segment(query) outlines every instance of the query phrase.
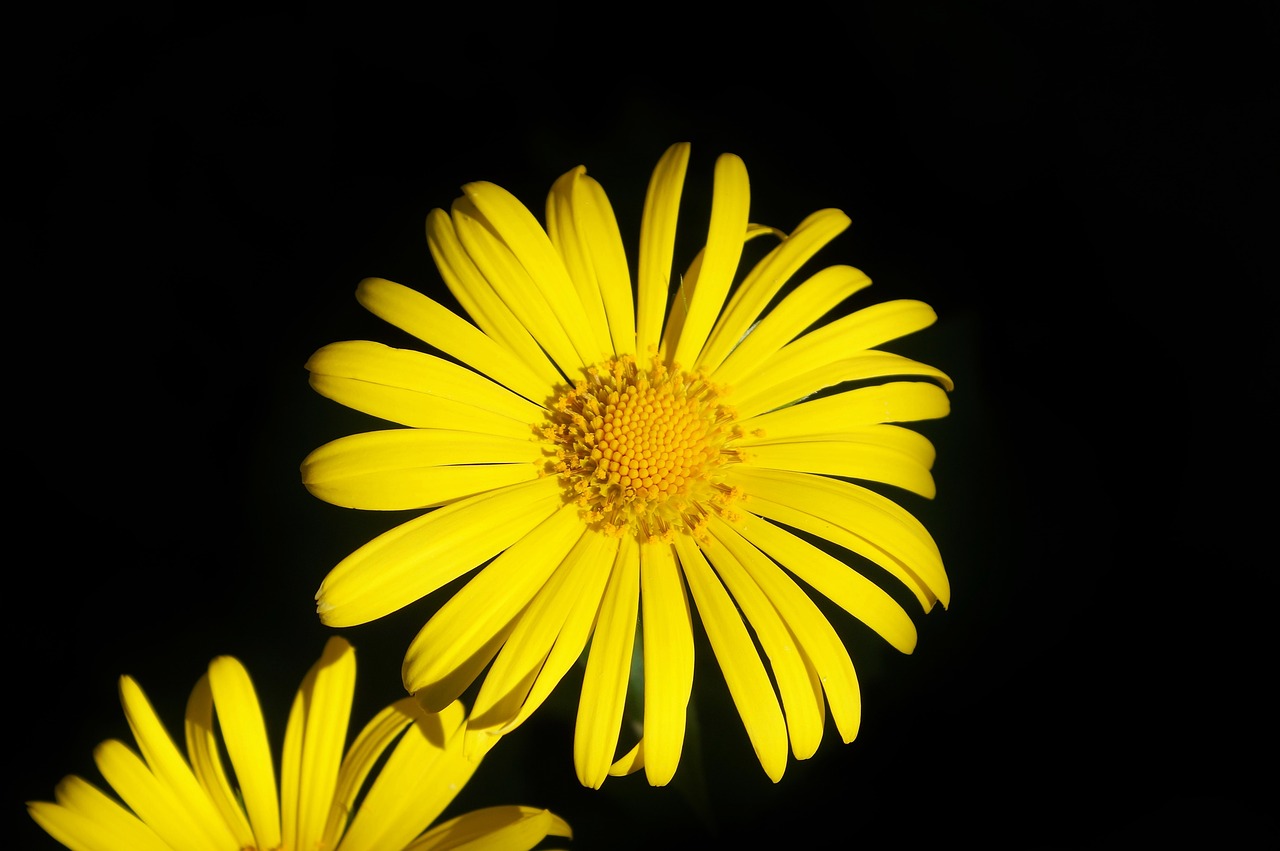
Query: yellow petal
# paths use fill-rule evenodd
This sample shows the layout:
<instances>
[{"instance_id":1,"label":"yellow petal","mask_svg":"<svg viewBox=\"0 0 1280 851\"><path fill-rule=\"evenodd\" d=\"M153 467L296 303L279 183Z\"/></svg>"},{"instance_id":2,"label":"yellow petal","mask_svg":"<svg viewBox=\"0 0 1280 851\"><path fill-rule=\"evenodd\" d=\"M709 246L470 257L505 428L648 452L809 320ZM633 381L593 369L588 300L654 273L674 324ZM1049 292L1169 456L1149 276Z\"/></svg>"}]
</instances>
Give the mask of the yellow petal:
<instances>
[{"instance_id":1,"label":"yellow petal","mask_svg":"<svg viewBox=\"0 0 1280 851\"><path fill-rule=\"evenodd\" d=\"M861 717L860 692L856 673L848 652L835 629L807 593L767 555L746 539L739 531L718 517L712 517L708 528L718 542L724 545L771 603L788 628L827 696L837 728L846 743L853 741L859 729ZM792 730L793 750L798 758L805 758L795 744L796 734ZM792 728L792 713L788 710L788 727ZM753 517L756 523L770 525L765 521Z\"/></svg>"},{"instance_id":2,"label":"yellow petal","mask_svg":"<svg viewBox=\"0 0 1280 851\"><path fill-rule=\"evenodd\" d=\"M219 811L224 821L235 834L242 847L252 847L258 844L254 837L253 830L241 805L239 792L233 786L222 763L222 745L215 720L212 688L207 673L198 680L187 700L184 724L187 749L192 768L202 786ZM277 817L277 838L279 830Z\"/></svg>"},{"instance_id":3,"label":"yellow petal","mask_svg":"<svg viewBox=\"0 0 1280 851\"><path fill-rule=\"evenodd\" d=\"M751 512L809 532L859 554L884 568L914 593L926 612L939 600L945 607L949 600L949 583L935 542L920 522L894 502L864 487L823 476L751 467L747 465L733 465L725 469L725 482L741 488L747 497L744 507Z\"/></svg>"},{"instance_id":4,"label":"yellow petal","mask_svg":"<svg viewBox=\"0 0 1280 851\"><path fill-rule=\"evenodd\" d=\"M184 756L175 744L140 687L132 677L122 676L119 682L120 695L126 718L143 757L156 778L181 799L185 808L199 824L202 835L214 842L236 841L234 836L215 805L204 791Z\"/></svg>"},{"instance_id":5,"label":"yellow petal","mask_svg":"<svg viewBox=\"0 0 1280 851\"><path fill-rule=\"evenodd\" d=\"M114 799L80 777L72 775L64 778L55 788L55 803L45 801L27 802L28 814L53 838L72 851L173 851L168 845L148 826Z\"/></svg>"},{"instance_id":6,"label":"yellow petal","mask_svg":"<svg viewBox=\"0 0 1280 851\"><path fill-rule=\"evenodd\" d=\"M917 631L911 618L892 596L855 569L792 533L760 517L744 513L733 524L734 529L747 540L800 579L872 629L900 652L912 653L917 643Z\"/></svg>"},{"instance_id":7,"label":"yellow petal","mask_svg":"<svg viewBox=\"0 0 1280 851\"><path fill-rule=\"evenodd\" d=\"M740 384L734 394L734 407L739 416L747 418L763 412L783 407L824 389L848 382L907 376L926 376L936 379L944 388L951 389L951 381L945 373L929 365L893 354L868 350L837 360L816 364L812 369L786 374L771 371L767 379L754 376Z\"/></svg>"},{"instance_id":8,"label":"yellow petal","mask_svg":"<svg viewBox=\"0 0 1280 851\"><path fill-rule=\"evenodd\" d=\"M674 313L664 334L663 350L670 353L675 363L690 366L694 364L721 309L737 271L743 248L748 223L750 194L748 176L742 158L732 154L722 154L716 159L711 212L707 239L700 268L694 281L688 275L679 290L688 306L682 323L677 324Z\"/></svg>"},{"instance_id":9,"label":"yellow petal","mask_svg":"<svg viewBox=\"0 0 1280 851\"><path fill-rule=\"evenodd\" d=\"M287 726L281 774L283 848L317 848L321 845L335 793L347 735L354 689L356 666L354 650L344 638L332 637L327 641L321 657L308 672L295 697Z\"/></svg>"},{"instance_id":10,"label":"yellow petal","mask_svg":"<svg viewBox=\"0 0 1280 851\"><path fill-rule=\"evenodd\" d=\"M587 788L599 789L608 773L617 744L622 719L634 645L639 604L639 548L633 535L621 538L601 603L584 674L575 728L574 745L574 761L579 781Z\"/></svg>"},{"instance_id":11,"label":"yellow petal","mask_svg":"<svg viewBox=\"0 0 1280 851\"><path fill-rule=\"evenodd\" d=\"M473 325L422 293L385 279L372 277L361 280L356 293L357 300L367 309L379 317L455 358L537 404L544 404L550 390L547 379L553 374L544 370L542 377L511 349L496 342Z\"/></svg>"},{"instance_id":12,"label":"yellow petal","mask_svg":"<svg viewBox=\"0 0 1280 851\"><path fill-rule=\"evenodd\" d=\"M456 428L516 437L528 437L533 423L545 420L545 409L473 371L426 353L391 347L371 341L345 341L324 346L307 361L311 386L322 395L348 407L404 426Z\"/></svg>"},{"instance_id":13,"label":"yellow petal","mask_svg":"<svg viewBox=\"0 0 1280 851\"><path fill-rule=\"evenodd\" d=\"M271 746L259 702L248 672L238 660L229 656L220 656L209 663L208 678L223 742L237 779L238 788L259 848L277 847L280 843L281 827L278 792Z\"/></svg>"},{"instance_id":14,"label":"yellow petal","mask_svg":"<svg viewBox=\"0 0 1280 851\"><path fill-rule=\"evenodd\" d=\"M950 402L946 392L935 384L927 382L895 381L846 391L814 399L740 420L739 425L744 434L770 440L788 435L811 433L816 428L837 431L845 427L925 420L946 416L950 410Z\"/></svg>"},{"instance_id":15,"label":"yellow petal","mask_svg":"<svg viewBox=\"0 0 1280 851\"><path fill-rule=\"evenodd\" d=\"M743 562L746 557L761 558L760 554L748 545L737 549L727 547L715 537L710 535L698 544L755 635L769 662L785 716L785 734L790 739L792 751L798 759L807 759L815 753L822 739L825 716L825 703L820 676L800 646L799 637L783 617L775 602L761 587ZM770 686L768 696L775 709L778 703ZM785 766L785 745L782 746L782 761Z\"/></svg>"},{"instance_id":16,"label":"yellow petal","mask_svg":"<svg viewBox=\"0 0 1280 851\"><path fill-rule=\"evenodd\" d=\"M496 636L507 634L515 617L524 609L580 537L583 529L576 505L561 505L560 509L508 547L476 575L430 618L411 644L403 662L402 675L406 691L423 694L419 697L429 709L441 707L456 699L493 656L479 652L488 650Z\"/></svg>"},{"instance_id":17,"label":"yellow petal","mask_svg":"<svg viewBox=\"0 0 1280 851\"><path fill-rule=\"evenodd\" d=\"M513 805L484 808L460 815L435 827L406 847L404 851L528 851L548 836L572 837L571 828L563 819L548 810Z\"/></svg>"},{"instance_id":18,"label":"yellow petal","mask_svg":"<svg viewBox=\"0 0 1280 851\"><path fill-rule=\"evenodd\" d=\"M119 740L107 740L94 750L95 763L103 777L129 808L165 841L169 847L188 849L192 851L224 851L235 846L235 839L223 825L221 837L212 835L214 824L197 811L203 809L200 802L185 795L156 776L136 754Z\"/></svg>"},{"instance_id":19,"label":"yellow petal","mask_svg":"<svg viewBox=\"0 0 1280 851\"><path fill-rule=\"evenodd\" d=\"M870 285L871 280L861 271L846 264L823 268L792 290L752 328L746 330L745 335L711 375L717 383L733 385L742 377L760 368L782 347L820 319L850 295Z\"/></svg>"},{"instance_id":20,"label":"yellow petal","mask_svg":"<svg viewBox=\"0 0 1280 851\"><path fill-rule=\"evenodd\" d=\"M846 438L761 443L740 449L740 459L753 466L854 478L894 485L928 498L936 496L936 486L927 464L922 462L922 456L933 462L932 445L918 433L899 428L898 433L915 436L929 448L927 452L914 441L899 441L891 443L877 439L885 433L868 433L860 439ZM905 450L898 444L911 444Z\"/></svg>"},{"instance_id":21,"label":"yellow petal","mask_svg":"<svg viewBox=\"0 0 1280 851\"><path fill-rule=\"evenodd\" d=\"M405 697L385 707L367 723L350 746L342 762L333 802L324 832L326 847L335 847L356 808L357 800L370 773L380 762L385 751L423 713L412 697ZM430 766L423 766L424 772Z\"/></svg>"},{"instance_id":22,"label":"yellow petal","mask_svg":"<svg viewBox=\"0 0 1280 851\"><path fill-rule=\"evenodd\" d=\"M625 249L615 216L607 196L598 182L587 176L585 167L579 166L564 174L554 185L546 200L547 234L564 262L592 326L609 329L609 343L614 354L633 353L635 349L635 321L630 279Z\"/></svg>"},{"instance_id":23,"label":"yellow petal","mask_svg":"<svg viewBox=\"0 0 1280 851\"><path fill-rule=\"evenodd\" d=\"M826 209L817 211L805 218L797 228L754 266L737 288L725 309L717 321L705 347L697 359L696 366L713 372L748 331L784 284L823 247L849 226L850 218L840 210Z\"/></svg>"},{"instance_id":24,"label":"yellow petal","mask_svg":"<svg viewBox=\"0 0 1280 851\"><path fill-rule=\"evenodd\" d=\"M780 780L786 768L788 744L787 727L772 684L734 601L711 569L691 535L676 534L675 545L683 572L697 607L699 617L722 671L732 699L741 717L755 752L767 775L775 782Z\"/></svg>"},{"instance_id":25,"label":"yellow petal","mask_svg":"<svg viewBox=\"0 0 1280 851\"><path fill-rule=\"evenodd\" d=\"M387 429L342 437L321 446L306 457L301 466L302 482L313 495L332 504L360 509L393 510L430 507L492 489L537 479L545 460L543 445L529 437L519 438L445 429Z\"/></svg>"},{"instance_id":26,"label":"yellow petal","mask_svg":"<svg viewBox=\"0 0 1280 851\"><path fill-rule=\"evenodd\" d=\"M428 248L446 285L462 307L485 334L510 351L549 387L560 383L562 377L547 355L477 267L460 242L452 220L443 210L433 209L428 215L426 225Z\"/></svg>"},{"instance_id":27,"label":"yellow petal","mask_svg":"<svg viewBox=\"0 0 1280 851\"><path fill-rule=\"evenodd\" d=\"M317 610L326 625L338 627L362 624L409 605L507 548L564 504L557 478L547 477L523 484L483 493L435 510L383 533L355 551L331 570L317 591Z\"/></svg>"},{"instance_id":28,"label":"yellow petal","mask_svg":"<svg viewBox=\"0 0 1280 851\"><path fill-rule=\"evenodd\" d=\"M645 766L647 781L654 786L664 786L671 780L678 765L684 740L688 703L693 683L694 657L691 610L670 543L646 542L640 545L640 564L644 666L644 712Z\"/></svg>"},{"instance_id":29,"label":"yellow petal","mask_svg":"<svg viewBox=\"0 0 1280 851\"><path fill-rule=\"evenodd\" d=\"M656 349L661 339L668 296L672 287L673 257L679 206L690 153L690 144L678 143L667 148L654 171L647 189L642 219L638 259L636 352L643 356L647 355L651 347Z\"/></svg>"}]
</instances>

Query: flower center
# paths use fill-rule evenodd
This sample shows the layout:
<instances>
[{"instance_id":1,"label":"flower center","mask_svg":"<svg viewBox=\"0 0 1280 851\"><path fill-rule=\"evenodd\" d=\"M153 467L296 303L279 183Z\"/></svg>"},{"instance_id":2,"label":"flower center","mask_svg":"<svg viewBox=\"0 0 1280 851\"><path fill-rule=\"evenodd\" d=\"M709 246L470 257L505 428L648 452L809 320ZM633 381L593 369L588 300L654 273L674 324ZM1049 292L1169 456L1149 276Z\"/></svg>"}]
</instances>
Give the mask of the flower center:
<instances>
[{"instance_id":1,"label":"flower center","mask_svg":"<svg viewBox=\"0 0 1280 851\"><path fill-rule=\"evenodd\" d=\"M559 396L550 409L543 434L555 447L551 469L562 479L567 497L580 506L585 521L614 536L630 531L644 540L669 540L676 530L699 534L711 511L719 511L736 496L732 489L716 481L715 472L737 455L723 446L734 434L735 413L720 401L725 391L710 384L704 375L666 366L655 356L647 370L639 369L634 356L624 355L588 369L586 378Z\"/></svg>"}]
</instances>

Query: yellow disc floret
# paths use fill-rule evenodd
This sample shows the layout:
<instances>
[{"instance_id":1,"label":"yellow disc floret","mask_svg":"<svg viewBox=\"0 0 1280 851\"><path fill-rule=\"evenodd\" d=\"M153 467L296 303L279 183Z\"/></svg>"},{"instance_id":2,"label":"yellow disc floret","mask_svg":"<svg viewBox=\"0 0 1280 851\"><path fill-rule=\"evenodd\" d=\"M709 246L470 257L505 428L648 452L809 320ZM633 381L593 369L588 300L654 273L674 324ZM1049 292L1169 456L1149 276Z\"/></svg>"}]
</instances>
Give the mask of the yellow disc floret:
<instances>
[{"instance_id":1,"label":"yellow disc floret","mask_svg":"<svg viewBox=\"0 0 1280 851\"><path fill-rule=\"evenodd\" d=\"M653 357L648 370L639 369L634 356L624 355L588 369L585 378L555 399L542 433L553 445L552 471L561 477L568 498L581 507L585 521L615 536L629 531L645 540L668 539L678 529L699 535L710 511L721 511L737 494L716 480L717 471L737 455L723 445L733 436L734 411L721 402L725 391L712 385L701 373L687 372Z\"/></svg>"}]
</instances>

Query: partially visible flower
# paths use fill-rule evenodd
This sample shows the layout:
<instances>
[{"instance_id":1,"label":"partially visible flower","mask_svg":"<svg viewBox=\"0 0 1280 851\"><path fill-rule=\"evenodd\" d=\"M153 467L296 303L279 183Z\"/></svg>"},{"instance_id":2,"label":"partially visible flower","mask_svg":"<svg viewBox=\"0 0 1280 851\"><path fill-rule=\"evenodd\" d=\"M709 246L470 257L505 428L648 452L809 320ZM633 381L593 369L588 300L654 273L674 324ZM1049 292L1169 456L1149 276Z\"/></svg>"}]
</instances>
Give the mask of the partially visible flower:
<instances>
[{"instance_id":1,"label":"partially visible flower","mask_svg":"<svg viewBox=\"0 0 1280 851\"><path fill-rule=\"evenodd\" d=\"M361 510L424 510L350 554L329 573L317 591L318 613L330 627L353 626L384 616L485 565L424 625L402 664L404 685L430 708L448 705L484 673L469 727L472 743L516 729L540 704L580 656L587 652L575 734L575 766L584 786L643 767L651 785L669 783L680 758L693 679L696 611L761 764L773 781L782 778L789 748L799 760L813 755L822 737L826 702L843 741L852 741L860 725L860 690L848 651L812 595L826 596L905 653L915 648L915 623L893 596L849 564L873 562L928 611L951 593L937 545L919 520L866 482L933 498L933 445L899 423L946 416L952 381L936 368L875 347L931 325L937 316L926 303L905 299L872 305L823 323L830 312L871 281L853 266L831 265L796 283L792 278L851 222L839 209L818 210L789 232L750 223L746 166L734 154L718 157L705 246L678 277L672 262L689 145L669 147L653 173L643 213L635 288L613 210L601 186L579 166L555 181L546 203L546 228L512 195L488 181L467 184L449 212L433 209L426 222L428 245L442 278L472 323L419 292L377 277L361 281L356 298L370 311L449 357L354 340L325 346L307 362L312 387L330 399L401 426L342 437L314 450L302 463L303 482L316 497ZM629 750L617 754L637 630L643 637L643 733ZM740 277L745 244L760 236L779 241Z\"/></svg>"},{"instance_id":2,"label":"partially visible flower","mask_svg":"<svg viewBox=\"0 0 1280 851\"><path fill-rule=\"evenodd\" d=\"M28 802L29 815L52 837L74 851L360 851L471 849L528 851L548 836L571 837L570 827L551 811L521 806L498 806L469 812L426 830L452 801L474 772L482 754L464 755L465 709L456 701L439 713L427 713L409 696L377 713L345 751L356 669L354 650L344 638L331 638L297 692L287 724L279 781L259 703L248 673L237 659L225 655L213 660L189 697L185 719L186 755L179 751L138 684L127 675L120 679L121 701L139 751L118 740L104 741L94 752L96 764L119 801L77 775L64 778L55 789L55 802Z\"/></svg>"}]
</instances>

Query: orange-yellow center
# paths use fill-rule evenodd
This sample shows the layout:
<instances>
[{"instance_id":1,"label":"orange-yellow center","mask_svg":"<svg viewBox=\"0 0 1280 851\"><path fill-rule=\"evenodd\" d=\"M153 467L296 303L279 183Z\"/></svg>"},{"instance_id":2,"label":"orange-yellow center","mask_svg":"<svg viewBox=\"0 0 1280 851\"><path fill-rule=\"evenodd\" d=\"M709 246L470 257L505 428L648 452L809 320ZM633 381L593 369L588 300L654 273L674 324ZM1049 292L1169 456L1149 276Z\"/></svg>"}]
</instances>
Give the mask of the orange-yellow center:
<instances>
[{"instance_id":1,"label":"orange-yellow center","mask_svg":"<svg viewBox=\"0 0 1280 851\"><path fill-rule=\"evenodd\" d=\"M615 536L631 531L643 540L669 539L675 530L699 533L711 511L718 511L732 498L733 490L716 481L716 471L737 455L723 446L733 434L734 412L721 402L723 390L710 384L703 375L664 365L655 356L648 369L640 370L634 357L626 354L589 369L585 378L561 395L552 406L543 433L554 448L553 472L561 477L568 498L580 506L585 521Z\"/></svg>"}]
</instances>

